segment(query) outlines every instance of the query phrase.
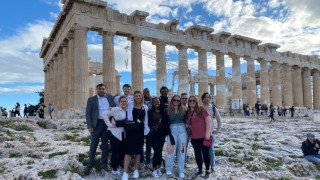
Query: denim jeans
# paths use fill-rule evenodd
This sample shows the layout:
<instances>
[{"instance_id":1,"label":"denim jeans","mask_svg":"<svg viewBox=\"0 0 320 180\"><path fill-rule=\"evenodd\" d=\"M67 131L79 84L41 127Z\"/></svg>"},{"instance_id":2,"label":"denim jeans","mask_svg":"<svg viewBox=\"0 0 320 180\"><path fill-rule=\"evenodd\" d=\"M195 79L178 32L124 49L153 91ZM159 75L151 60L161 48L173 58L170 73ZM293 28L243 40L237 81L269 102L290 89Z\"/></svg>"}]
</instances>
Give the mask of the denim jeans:
<instances>
[{"instance_id":1,"label":"denim jeans","mask_svg":"<svg viewBox=\"0 0 320 180\"><path fill-rule=\"evenodd\" d=\"M215 135L213 132L212 137L213 142L209 149L210 161L210 165L212 170L214 170L215 166L215 152L214 148L215 140Z\"/></svg>"},{"instance_id":2,"label":"denim jeans","mask_svg":"<svg viewBox=\"0 0 320 180\"><path fill-rule=\"evenodd\" d=\"M101 158L101 163L102 167L106 167L108 162L108 135L106 123L100 120L97 123L96 127L90 135L90 147L89 158L89 162L88 166L89 166L93 167L95 163L95 157L97 148L99 143L99 139L101 138L101 147L102 151Z\"/></svg>"},{"instance_id":3,"label":"denim jeans","mask_svg":"<svg viewBox=\"0 0 320 180\"><path fill-rule=\"evenodd\" d=\"M316 154L318 155L308 155L304 157L306 159L310 162L317 164L319 164L320 154Z\"/></svg>"},{"instance_id":4,"label":"denim jeans","mask_svg":"<svg viewBox=\"0 0 320 180\"><path fill-rule=\"evenodd\" d=\"M171 154L168 154L167 149L166 147L165 159L166 171L168 172L172 172L174 159L176 154L177 154L177 163L178 173L182 173L184 172L185 158L186 147L187 137L186 127L185 124L180 123L178 124L171 124L170 126L170 130L175 141L174 150L175 151ZM170 139L168 135L167 142L167 146L169 142L170 144Z\"/></svg>"}]
</instances>

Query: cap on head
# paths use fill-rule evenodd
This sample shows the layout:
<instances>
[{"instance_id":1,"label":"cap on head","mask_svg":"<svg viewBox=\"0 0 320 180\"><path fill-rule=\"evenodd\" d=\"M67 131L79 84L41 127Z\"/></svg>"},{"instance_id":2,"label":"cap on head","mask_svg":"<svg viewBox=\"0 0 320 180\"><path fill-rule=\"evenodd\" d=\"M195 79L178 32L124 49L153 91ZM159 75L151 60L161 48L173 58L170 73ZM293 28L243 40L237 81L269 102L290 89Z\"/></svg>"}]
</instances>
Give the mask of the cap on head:
<instances>
[{"instance_id":1,"label":"cap on head","mask_svg":"<svg viewBox=\"0 0 320 180\"><path fill-rule=\"evenodd\" d=\"M315 137L315 134L311 133L307 133L306 136L309 137Z\"/></svg>"}]
</instances>

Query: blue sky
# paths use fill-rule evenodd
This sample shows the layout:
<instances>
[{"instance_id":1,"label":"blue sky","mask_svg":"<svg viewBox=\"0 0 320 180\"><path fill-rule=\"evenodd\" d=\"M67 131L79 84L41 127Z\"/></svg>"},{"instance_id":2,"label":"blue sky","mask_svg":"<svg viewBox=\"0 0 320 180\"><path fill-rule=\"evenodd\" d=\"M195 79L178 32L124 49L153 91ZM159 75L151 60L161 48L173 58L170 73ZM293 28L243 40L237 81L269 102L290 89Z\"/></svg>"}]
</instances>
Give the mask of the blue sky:
<instances>
[{"instance_id":1,"label":"blue sky","mask_svg":"<svg viewBox=\"0 0 320 180\"><path fill-rule=\"evenodd\" d=\"M245 0L122 0L108 0L108 6L128 14L137 9L149 12L148 22L157 23L161 22L165 23L172 19L176 19L180 21L178 28L183 30L194 24L202 25L213 28L215 33L222 31L227 31L233 34L238 34L258 39L265 43L275 43L281 45L280 51L290 51L303 54L320 54L320 11L319 0L263 0L259 1ZM38 100L38 94L34 93L43 89L44 75L42 69L42 61L38 54L41 48L42 38L48 36L62 7L59 0L18 0L14 1L3 1L1 4L3 8L0 14L0 106L11 109L16 102L36 104ZM116 36L115 41L115 50L116 68L122 76L121 83L131 83L130 68L130 51L125 51L124 47L131 44L125 38ZM95 32L88 32L88 46L89 56L94 61L101 61L102 53L102 38ZM144 86L150 88L152 94L157 93L155 88L156 82L155 61L144 57ZM172 46L166 46L168 61L177 61L178 56L176 48ZM208 52L208 65L209 75L215 75L215 56ZM197 70L197 54L189 48L188 53L190 67ZM143 49L155 53L155 46L145 40L142 44ZM171 88L172 80L172 72L176 69L168 67L168 87ZM226 74L231 72L231 59L226 56ZM246 63L242 60L241 73L246 72ZM129 66L126 70L125 59L129 59Z\"/></svg>"}]
</instances>

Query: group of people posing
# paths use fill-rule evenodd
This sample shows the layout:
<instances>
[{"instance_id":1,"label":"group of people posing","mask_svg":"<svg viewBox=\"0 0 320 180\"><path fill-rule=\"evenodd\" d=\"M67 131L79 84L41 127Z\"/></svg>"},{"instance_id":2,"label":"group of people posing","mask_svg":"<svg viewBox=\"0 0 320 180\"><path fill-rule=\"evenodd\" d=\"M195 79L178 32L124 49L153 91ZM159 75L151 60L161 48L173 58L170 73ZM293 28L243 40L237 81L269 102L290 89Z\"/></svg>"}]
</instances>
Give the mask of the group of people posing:
<instances>
[{"instance_id":1,"label":"group of people posing","mask_svg":"<svg viewBox=\"0 0 320 180\"><path fill-rule=\"evenodd\" d=\"M139 178L139 164L143 155L143 147L146 141L152 148L154 153L152 159L152 174L154 178L158 178L162 176L161 165L163 163L167 177L173 177L173 165L176 157L177 161L177 170L179 178L185 178L184 169L186 160L189 140L190 140L194 150L196 162L199 171L194 175L209 178L210 172L214 170L215 163L214 148L215 135L221 130L221 118L217 109L211 102L211 97L209 93L204 93L201 97L202 104L197 97L193 95L189 96L185 93L178 95L174 95L170 100L168 97L168 88L164 86L160 90L161 97L151 97L148 87L142 91L144 92L136 91L131 95L131 87L128 83L123 86L123 95L114 97L110 94L106 94L106 85L100 83L97 87L97 95L89 98L87 102L86 113L86 119L91 141L88 166L85 169L85 174L89 174L91 169L95 163L95 156L100 138L102 151L101 160L102 168L108 172L108 140L110 140L111 150L111 164L113 177L125 180L129 179L128 170L132 157L134 164L133 178ZM162 153L164 148L165 150L164 163ZM123 173L120 172L120 165L123 169ZM205 166L205 173L203 170L203 163Z\"/></svg>"}]
</instances>

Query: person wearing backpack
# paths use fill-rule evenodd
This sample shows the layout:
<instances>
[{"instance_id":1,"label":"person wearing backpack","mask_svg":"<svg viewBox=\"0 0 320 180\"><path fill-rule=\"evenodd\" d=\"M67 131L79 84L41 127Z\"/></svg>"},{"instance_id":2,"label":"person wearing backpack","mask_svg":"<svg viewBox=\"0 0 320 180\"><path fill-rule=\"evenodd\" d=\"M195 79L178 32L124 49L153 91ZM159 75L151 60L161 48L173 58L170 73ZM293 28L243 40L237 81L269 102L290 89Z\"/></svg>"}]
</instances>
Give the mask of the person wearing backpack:
<instances>
[{"instance_id":1,"label":"person wearing backpack","mask_svg":"<svg viewBox=\"0 0 320 180\"><path fill-rule=\"evenodd\" d=\"M320 164L320 156L319 152L320 142L319 140L315 138L315 134L311 133L307 133L307 138L302 144L301 148L304 155L304 158L311 162L315 164Z\"/></svg>"},{"instance_id":2,"label":"person wearing backpack","mask_svg":"<svg viewBox=\"0 0 320 180\"><path fill-rule=\"evenodd\" d=\"M221 129L221 117L218 110L214 104L211 104L211 98L210 94L206 92L206 93L203 94L201 98L203 103L203 107L209 112L212 122L211 124L212 138L213 142L209 149L210 161L211 172L215 172L215 154L214 150L215 136ZM214 124L215 119L217 123L216 128L215 130L214 128Z\"/></svg>"},{"instance_id":3,"label":"person wearing backpack","mask_svg":"<svg viewBox=\"0 0 320 180\"><path fill-rule=\"evenodd\" d=\"M271 123L272 121L275 122L274 116L275 110L273 106L271 104L270 109L270 113Z\"/></svg>"}]
</instances>

